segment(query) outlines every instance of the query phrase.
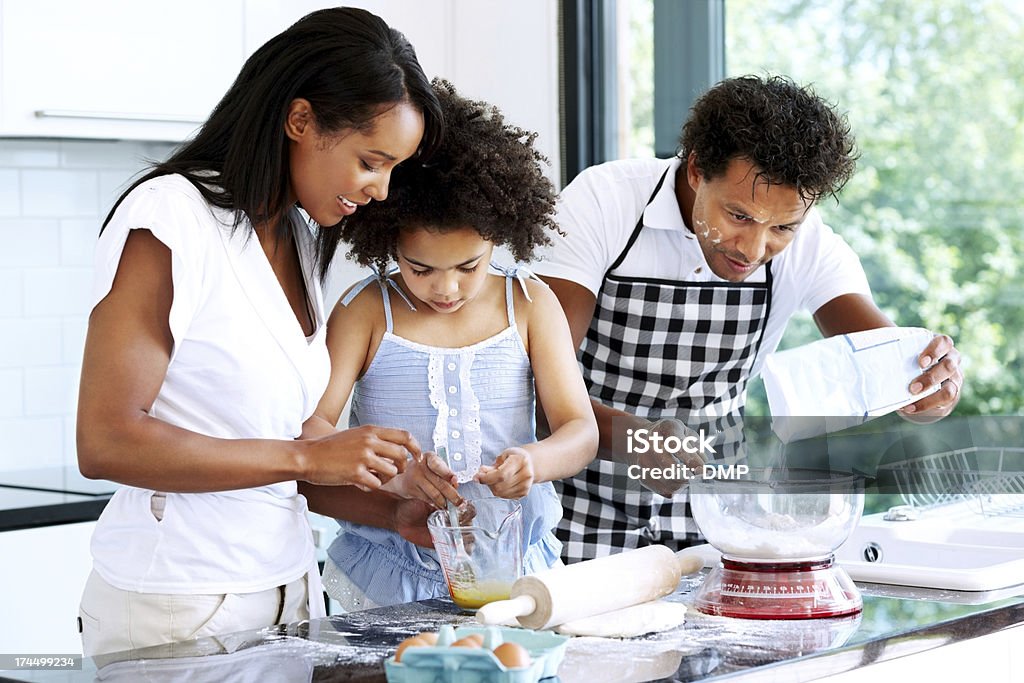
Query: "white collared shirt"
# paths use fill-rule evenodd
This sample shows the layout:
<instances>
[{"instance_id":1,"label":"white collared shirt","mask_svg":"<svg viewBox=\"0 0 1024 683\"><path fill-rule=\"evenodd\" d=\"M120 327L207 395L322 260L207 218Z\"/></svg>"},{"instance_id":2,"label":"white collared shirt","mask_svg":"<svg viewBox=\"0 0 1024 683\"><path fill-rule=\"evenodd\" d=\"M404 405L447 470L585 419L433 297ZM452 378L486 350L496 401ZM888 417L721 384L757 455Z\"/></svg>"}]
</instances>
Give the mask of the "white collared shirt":
<instances>
[{"instance_id":1,"label":"white collared shirt","mask_svg":"<svg viewBox=\"0 0 1024 683\"><path fill-rule=\"evenodd\" d=\"M613 161L585 169L561 192L558 203L558 224L567 235L551 234L553 244L543 250L532 268L538 275L574 281L597 295L605 273L625 247L641 213L646 226L615 273L620 276L694 282L722 282L709 268L695 236L685 225L675 195L675 175L682 161L675 157L669 160L647 159ZM759 373L764 357L776 349L790 318L799 310L812 313L837 296L850 293L871 294L860 260L844 240L823 223L816 208L811 208L790 245L772 260L772 306L765 334L751 374ZM662 186L645 211L647 201L665 170L669 170ZM750 275L748 282L764 282L764 266Z\"/></svg>"},{"instance_id":2,"label":"white collared shirt","mask_svg":"<svg viewBox=\"0 0 1024 683\"><path fill-rule=\"evenodd\" d=\"M166 376L150 412L152 416L196 433L227 439L294 439L300 435L303 422L312 414L329 380L330 364L326 348L322 293L313 266L313 236L297 210L290 215L315 321L315 333L307 339L255 235L242 224L232 235L233 212L209 206L195 187L182 176L168 175L145 182L127 196L97 242L94 305L108 294L130 229L147 229L171 250L174 294L169 320L174 345ZM152 491L129 487L118 489L101 516L91 543L96 569L107 582L124 590L170 593L222 593L258 591L287 583L306 574L315 558L304 500L293 480L250 489L212 493L168 494L163 520L158 522L148 509Z\"/></svg>"}]
</instances>

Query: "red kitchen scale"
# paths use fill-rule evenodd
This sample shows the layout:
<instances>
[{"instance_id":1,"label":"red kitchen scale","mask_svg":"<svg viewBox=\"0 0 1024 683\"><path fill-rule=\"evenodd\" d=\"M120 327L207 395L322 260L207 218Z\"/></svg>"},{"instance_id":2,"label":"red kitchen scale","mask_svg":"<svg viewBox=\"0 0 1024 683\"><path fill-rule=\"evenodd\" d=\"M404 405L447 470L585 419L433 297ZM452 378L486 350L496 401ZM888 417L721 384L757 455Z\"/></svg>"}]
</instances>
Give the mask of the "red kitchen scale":
<instances>
[{"instance_id":1,"label":"red kitchen scale","mask_svg":"<svg viewBox=\"0 0 1024 683\"><path fill-rule=\"evenodd\" d=\"M862 612L862 596L845 570L835 561L834 550L842 545L859 520L864 506L863 478L849 473L792 468L774 468L763 470L750 469L749 478L694 479L690 482L692 515L709 545L699 547L719 553L704 555L705 565L713 567L695 594L695 609L706 614L752 619L798 620L848 616Z\"/></svg>"},{"instance_id":2,"label":"red kitchen scale","mask_svg":"<svg viewBox=\"0 0 1024 683\"><path fill-rule=\"evenodd\" d=\"M809 619L845 616L861 613L862 601L860 593L847 573L835 560L832 554L818 558L802 560L765 561L733 558L723 553L720 563L712 569L698 590L695 599L695 605L699 612L712 615L752 619Z\"/></svg>"}]
</instances>

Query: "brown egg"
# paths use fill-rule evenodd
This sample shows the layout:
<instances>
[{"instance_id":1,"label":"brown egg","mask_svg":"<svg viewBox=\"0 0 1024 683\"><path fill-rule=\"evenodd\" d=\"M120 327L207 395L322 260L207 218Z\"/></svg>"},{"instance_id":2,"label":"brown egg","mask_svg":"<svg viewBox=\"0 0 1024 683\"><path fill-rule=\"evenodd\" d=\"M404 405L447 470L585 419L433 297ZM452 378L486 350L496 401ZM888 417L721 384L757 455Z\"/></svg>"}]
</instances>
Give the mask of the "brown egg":
<instances>
[{"instance_id":1,"label":"brown egg","mask_svg":"<svg viewBox=\"0 0 1024 683\"><path fill-rule=\"evenodd\" d=\"M482 647L483 641L483 636L479 634L471 634L451 643L451 647L465 647L478 648Z\"/></svg>"},{"instance_id":2,"label":"brown egg","mask_svg":"<svg viewBox=\"0 0 1024 683\"><path fill-rule=\"evenodd\" d=\"M421 632L417 637L427 642L428 646L436 646L438 638L438 634L435 632Z\"/></svg>"},{"instance_id":3,"label":"brown egg","mask_svg":"<svg viewBox=\"0 0 1024 683\"><path fill-rule=\"evenodd\" d=\"M416 635L406 639L399 644L395 654L395 662L400 662L405 650L410 647L425 647L430 646L430 643L428 642L419 635Z\"/></svg>"},{"instance_id":4,"label":"brown egg","mask_svg":"<svg viewBox=\"0 0 1024 683\"><path fill-rule=\"evenodd\" d=\"M532 661L528 651L522 646L514 642L504 642L493 650L495 657L507 668L520 668L529 666Z\"/></svg>"}]
</instances>

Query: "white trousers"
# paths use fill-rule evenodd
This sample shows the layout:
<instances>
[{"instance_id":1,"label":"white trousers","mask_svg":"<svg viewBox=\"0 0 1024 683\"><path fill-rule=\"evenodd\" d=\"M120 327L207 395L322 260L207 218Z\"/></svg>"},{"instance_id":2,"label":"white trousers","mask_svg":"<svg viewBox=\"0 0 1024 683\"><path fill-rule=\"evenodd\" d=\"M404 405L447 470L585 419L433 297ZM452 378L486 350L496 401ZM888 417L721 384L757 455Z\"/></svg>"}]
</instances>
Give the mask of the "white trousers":
<instances>
[{"instance_id":1,"label":"white trousers","mask_svg":"<svg viewBox=\"0 0 1024 683\"><path fill-rule=\"evenodd\" d=\"M308 619L308 578L304 576L288 584L258 592L239 594L163 594L126 591L112 586L93 571L88 578L79 610L80 626L84 655L90 656L254 629Z\"/></svg>"}]
</instances>

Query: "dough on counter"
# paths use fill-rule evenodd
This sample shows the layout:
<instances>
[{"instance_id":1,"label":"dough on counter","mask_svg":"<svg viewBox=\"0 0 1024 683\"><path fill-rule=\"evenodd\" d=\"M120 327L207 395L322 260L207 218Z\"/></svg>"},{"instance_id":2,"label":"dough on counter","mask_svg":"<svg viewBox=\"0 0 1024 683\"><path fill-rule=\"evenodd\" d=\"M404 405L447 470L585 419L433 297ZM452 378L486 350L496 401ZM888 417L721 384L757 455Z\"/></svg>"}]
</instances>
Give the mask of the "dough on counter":
<instances>
[{"instance_id":1,"label":"dough on counter","mask_svg":"<svg viewBox=\"0 0 1024 683\"><path fill-rule=\"evenodd\" d=\"M679 603L662 600L657 600L564 623L556 627L556 631L565 635L617 638L627 638L674 628L683 623L686 607Z\"/></svg>"}]
</instances>

